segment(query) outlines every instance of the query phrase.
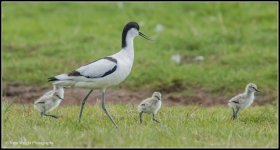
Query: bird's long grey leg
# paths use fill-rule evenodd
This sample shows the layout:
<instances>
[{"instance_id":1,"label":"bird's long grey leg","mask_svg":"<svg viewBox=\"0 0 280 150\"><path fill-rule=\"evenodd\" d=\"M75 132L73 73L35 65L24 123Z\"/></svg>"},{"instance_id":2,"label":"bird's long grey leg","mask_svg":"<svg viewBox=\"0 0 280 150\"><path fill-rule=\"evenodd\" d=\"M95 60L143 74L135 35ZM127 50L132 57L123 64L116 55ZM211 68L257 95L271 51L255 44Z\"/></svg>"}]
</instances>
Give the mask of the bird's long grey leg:
<instances>
[{"instance_id":1,"label":"bird's long grey leg","mask_svg":"<svg viewBox=\"0 0 280 150\"><path fill-rule=\"evenodd\" d=\"M161 123L159 121L155 119L155 115L153 113L153 121L158 122L156 123Z\"/></svg>"},{"instance_id":2,"label":"bird's long grey leg","mask_svg":"<svg viewBox=\"0 0 280 150\"><path fill-rule=\"evenodd\" d=\"M110 119L112 123L113 123L116 128L118 128L118 127L114 121L111 116L107 111L105 105L105 91L107 90L103 89L102 96L102 108L103 110Z\"/></svg>"},{"instance_id":3,"label":"bird's long grey leg","mask_svg":"<svg viewBox=\"0 0 280 150\"><path fill-rule=\"evenodd\" d=\"M234 108L232 108L233 112L232 120L233 118L233 121L236 117Z\"/></svg>"},{"instance_id":4,"label":"bird's long grey leg","mask_svg":"<svg viewBox=\"0 0 280 150\"><path fill-rule=\"evenodd\" d=\"M142 125L142 116L143 112L142 110L139 114L140 125L141 123Z\"/></svg>"},{"instance_id":5,"label":"bird's long grey leg","mask_svg":"<svg viewBox=\"0 0 280 150\"><path fill-rule=\"evenodd\" d=\"M90 90L88 94L86 95L82 101L81 108L80 106L80 111L78 120L80 123L80 121L82 114L83 108L85 104L87 99L88 99L88 97L92 92L94 90Z\"/></svg>"}]
</instances>

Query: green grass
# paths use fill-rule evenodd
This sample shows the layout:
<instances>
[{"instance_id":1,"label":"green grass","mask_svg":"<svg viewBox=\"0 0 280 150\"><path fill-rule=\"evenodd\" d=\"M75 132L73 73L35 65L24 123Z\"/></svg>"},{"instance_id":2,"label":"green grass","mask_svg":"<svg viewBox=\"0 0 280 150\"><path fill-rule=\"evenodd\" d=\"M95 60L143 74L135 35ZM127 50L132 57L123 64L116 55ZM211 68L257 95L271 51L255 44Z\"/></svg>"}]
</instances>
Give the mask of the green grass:
<instances>
[{"instance_id":1,"label":"green grass","mask_svg":"<svg viewBox=\"0 0 280 150\"><path fill-rule=\"evenodd\" d=\"M216 94L220 89L224 89L225 93L229 93L245 87L248 82L255 82L264 92L276 95L278 70L277 58L278 50L277 42L278 25L277 20L278 4L274 2L250 2L204 3L200 2L194 3L180 2L162 3L123 3L124 8L120 9L117 3L92 3L82 2L68 3L2 2L2 53L3 79L4 83L18 82L37 85L50 85L46 82L48 77L73 70L81 65L102 57L118 52L121 47L121 33L124 25L131 20L144 23L140 30L144 33L151 36L159 36L156 42L147 41L139 37L135 39L135 60L132 72L126 81L119 86L131 89L147 89L152 90L170 86L176 81L180 81L186 87L192 87L203 88ZM187 56L203 55L206 60L200 63L185 63L179 66L169 60L171 55L178 53ZM156 33L154 29L157 23L164 25L165 29L162 33ZM182 93L191 89L183 88Z\"/></svg>"},{"instance_id":2,"label":"green grass","mask_svg":"<svg viewBox=\"0 0 280 150\"><path fill-rule=\"evenodd\" d=\"M55 110L51 113L64 116L57 120L52 118L46 117L41 118L38 111L34 110L32 105L25 105L5 103L2 106L2 137L3 147L189 147L278 147L278 128L277 123L278 117L277 106L269 105L263 106L251 107L239 113L239 120L231 120L231 112L230 108L220 107L182 106L173 107L163 106L160 111L156 116L162 123L158 123L151 121L152 115L143 114L143 124L139 126L138 113L135 106L131 105L107 105L108 109L120 128L115 129L99 105L86 105L80 125L77 120L79 110L79 106L65 106ZM52 142L52 144L46 145L37 144L34 142ZM20 144L21 140L26 143Z\"/></svg>"}]
</instances>

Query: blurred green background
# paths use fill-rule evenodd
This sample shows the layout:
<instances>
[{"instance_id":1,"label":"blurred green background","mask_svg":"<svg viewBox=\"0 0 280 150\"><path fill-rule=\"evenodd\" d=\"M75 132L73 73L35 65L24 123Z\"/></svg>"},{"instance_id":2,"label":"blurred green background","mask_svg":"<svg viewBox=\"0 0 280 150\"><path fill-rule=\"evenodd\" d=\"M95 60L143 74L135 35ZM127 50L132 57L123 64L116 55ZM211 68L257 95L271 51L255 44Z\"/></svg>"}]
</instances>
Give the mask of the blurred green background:
<instances>
[{"instance_id":1,"label":"blurred green background","mask_svg":"<svg viewBox=\"0 0 280 150\"><path fill-rule=\"evenodd\" d=\"M66 73L75 69L81 65L117 52L121 49L121 35L124 25L130 21L136 21L141 25L140 30L147 35L157 39L154 43L138 37L134 40L135 50L135 59L133 69L126 81L118 86L122 88L146 90L163 90L182 93L191 93L193 88L202 89L211 93L218 93L225 94L244 90L246 83L255 82L262 91L264 96L271 96L275 98L277 94L278 60L278 21L277 17L278 7L277 2L216 2L212 3L200 2L155 2L151 3L133 2L114 2L109 3L101 2L42 2L2 2L2 81L9 84L14 82L39 86L50 86L46 78L62 73ZM183 58L181 64L176 64L171 58L173 54L179 54ZM204 56L204 61L187 61L197 56ZM157 31L158 27L162 29L161 33Z\"/></svg>"}]
</instances>

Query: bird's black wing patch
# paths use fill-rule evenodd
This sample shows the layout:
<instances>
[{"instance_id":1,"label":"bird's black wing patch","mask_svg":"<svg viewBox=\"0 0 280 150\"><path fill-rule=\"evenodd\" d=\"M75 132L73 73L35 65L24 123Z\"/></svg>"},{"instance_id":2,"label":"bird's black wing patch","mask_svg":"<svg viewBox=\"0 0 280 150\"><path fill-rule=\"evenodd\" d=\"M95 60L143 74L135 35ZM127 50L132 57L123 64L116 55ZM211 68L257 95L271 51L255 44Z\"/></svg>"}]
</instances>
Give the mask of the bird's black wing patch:
<instances>
[{"instance_id":1,"label":"bird's black wing patch","mask_svg":"<svg viewBox=\"0 0 280 150\"><path fill-rule=\"evenodd\" d=\"M80 74L81 73L75 70L71 71L73 72L68 73L68 76L83 76Z\"/></svg>"},{"instance_id":2,"label":"bird's black wing patch","mask_svg":"<svg viewBox=\"0 0 280 150\"><path fill-rule=\"evenodd\" d=\"M49 79L48 77L48 82L53 81L57 81L58 79L54 77L50 77Z\"/></svg>"},{"instance_id":3,"label":"bird's black wing patch","mask_svg":"<svg viewBox=\"0 0 280 150\"><path fill-rule=\"evenodd\" d=\"M239 104L239 102L235 101L230 101L237 104Z\"/></svg>"},{"instance_id":4,"label":"bird's black wing patch","mask_svg":"<svg viewBox=\"0 0 280 150\"><path fill-rule=\"evenodd\" d=\"M108 71L106 71L102 74L94 76L91 76L83 74L83 72L80 72L76 70L71 71L73 72L68 73L68 76L82 76L88 78L101 78L109 75L116 71L117 67L117 59L116 59L112 57L106 57L102 58L110 61L114 63L116 65L113 65L111 69L108 69ZM103 59L98 59L98 60L92 62L88 64L87 65L91 64L91 63L98 62L96 61L101 60ZM84 66L86 66L85 64Z\"/></svg>"},{"instance_id":5,"label":"bird's black wing patch","mask_svg":"<svg viewBox=\"0 0 280 150\"><path fill-rule=\"evenodd\" d=\"M115 71L117 68L117 59L116 59L112 57L106 57L102 59L106 59L115 63L115 66L110 70L109 70L102 75L94 77L88 77L87 75L87 78L101 78L111 74L114 72L115 72Z\"/></svg>"},{"instance_id":6,"label":"bird's black wing patch","mask_svg":"<svg viewBox=\"0 0 280 150\"><path fill-rule=\"evenodd\" d=\"M101 78L111 74L117 69L117 65L115 65L114 68L113 68L105 73L105 74L99 77L92 77L95 78Z\"/></svg>"},{"instance_id":7,"label":"bird's black wing patch","mask_svg":"<svg viewBox=\"0 0 280 150\"><path fill-rule=\"evenodd\" d=\"M105 57L104 59L110 60L111 61L117 64L117 60L115 58L111 57Z\"/></svg>"}]
</instances>

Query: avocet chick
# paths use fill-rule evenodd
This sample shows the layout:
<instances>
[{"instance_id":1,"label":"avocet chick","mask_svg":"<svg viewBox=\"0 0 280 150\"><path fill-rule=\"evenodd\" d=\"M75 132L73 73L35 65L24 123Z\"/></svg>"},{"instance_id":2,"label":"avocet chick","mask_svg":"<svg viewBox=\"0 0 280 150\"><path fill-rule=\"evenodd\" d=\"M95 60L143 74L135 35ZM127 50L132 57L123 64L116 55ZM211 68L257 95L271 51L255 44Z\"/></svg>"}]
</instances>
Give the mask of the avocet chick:
<instances>
[{"instance_id":1,"label":"avocet chick","mask_svg":"<svg viewBox=\"0 0 280 150\"><path fill-rule=\"evenodd\" d=\"M56 85L53 85L53 90L50 91L46 93L37 100L34 103L34 107L41 112L41 116L49 116L57 119L60 116L50 114L46 114L54 109L60 104L64 97L64 91L63 87L56 87Z\"/></svg>"},{"instance_id":2,"label":"avocet chick","mask_svg":"<svg viewBox=\"0 0 280 150\"><path fill-rule=\"evenodd\" d=\"M146 99L141 102L138 106L139 115L140 121L140 125L142 122L142 114L145 113L152 114L153 116L153 121L155 121L159 123L159 121L155 119L155 115L159 110L161 106L161 93L159 92L154 92L152 96L152 97Z\"/></svg>"},{"instance_id":3,"label":"avocet chick","mask_svg":"<svg viewBox=\"0 0 280 150\"><path fill-rule=\"evenodd\" d=\"M233 111L233 119L235 119L237 118L237 114L239 110L245 109L249 107L253 102L255 97L254 94L256 92L260 92L257 88L257 87L254 83L250 83L246 85L245 92L234 97L230 99L228 103L229 107L231 107Z\"/></svg>"}]
</instances>

